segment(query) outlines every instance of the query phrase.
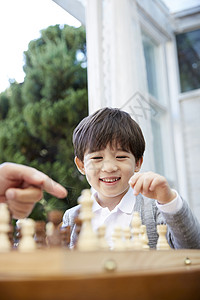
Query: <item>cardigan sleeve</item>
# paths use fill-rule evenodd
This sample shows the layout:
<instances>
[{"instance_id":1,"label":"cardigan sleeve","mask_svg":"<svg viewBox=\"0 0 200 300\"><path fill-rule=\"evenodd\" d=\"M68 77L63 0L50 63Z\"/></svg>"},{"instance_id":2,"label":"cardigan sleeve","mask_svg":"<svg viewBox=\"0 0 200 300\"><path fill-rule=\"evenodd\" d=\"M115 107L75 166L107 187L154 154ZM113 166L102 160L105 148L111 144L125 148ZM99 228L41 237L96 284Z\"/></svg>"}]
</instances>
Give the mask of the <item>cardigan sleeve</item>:
<instances>
[{"instance_id":1,"label":"cardigan sleeve","mask_svg":"<svg viewBox=\"0 0 200 300\"><path fill-rule=\"evenodd\" d=\"M200 249L200 224L195 216L192 212L186 201L183 200L183 204L181 209L178 212L174 214L166 213L162 212L161 214L168 227L168 239L170 243L174 248L179 249Z\"/></svg>"}]
</instances>

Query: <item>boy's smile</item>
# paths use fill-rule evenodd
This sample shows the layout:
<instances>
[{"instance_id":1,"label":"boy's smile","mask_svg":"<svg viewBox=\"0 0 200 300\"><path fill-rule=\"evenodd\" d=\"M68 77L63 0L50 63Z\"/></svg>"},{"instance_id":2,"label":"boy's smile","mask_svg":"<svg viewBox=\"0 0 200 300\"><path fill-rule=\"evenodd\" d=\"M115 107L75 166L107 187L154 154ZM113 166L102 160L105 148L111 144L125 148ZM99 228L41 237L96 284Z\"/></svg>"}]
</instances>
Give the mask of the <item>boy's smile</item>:
<instances>
[{"instance_id":1,"label":"boy's smile","mask_svg":"<svg viewBox=\"0 0 200 300\"><path fill-rule=\"evenodd\" d=\"M90 153L86 152L84 156L84 162L82 162L76 157L75 161L80 171L85 174L90 185L97 191L99 203L102 207L115 207L126 193L129 188L129 180L134 173L134 171L140 169L141 162L140 160L136 166L136 164L134 155L130 152L125 151L121 149L112 148L108 144L105 149L98 151ZM113 204L110 206L109 203Z\"/></svg>"},{"instance_id":2,"label":"boy's smile","mask_svg":"<svg viewBox=\"0 0 200 300\"><path fill-rule=\"evenodd\" d=\"M109 184L114 183L122 178L118 177L111 177L113 178L110 177L108 178L100 178L100 180L104 182Z\"/></svg>"}]
</instances>

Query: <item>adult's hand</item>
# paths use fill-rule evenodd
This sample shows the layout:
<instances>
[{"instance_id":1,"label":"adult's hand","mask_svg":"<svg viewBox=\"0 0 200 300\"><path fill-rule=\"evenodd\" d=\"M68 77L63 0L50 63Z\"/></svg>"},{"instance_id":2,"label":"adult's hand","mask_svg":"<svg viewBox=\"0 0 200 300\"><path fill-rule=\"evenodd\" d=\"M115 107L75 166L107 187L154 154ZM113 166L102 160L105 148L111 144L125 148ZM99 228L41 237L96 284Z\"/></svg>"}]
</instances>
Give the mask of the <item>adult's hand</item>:
<instances>
[{"instance_id":1,"label":"adult's hand","mask_svg":"<svg viewBox=\"0 0 200 300\"><path fill-rule=\"evenodd\" d=\"M36 202L38 202L43 196L43 190L59 198L63 198L67 196L67 192L65 188L53 180L45 174L41 172L34 168L23 165L12 163L7 162L0 165L0 202L4 202L8 204L9 209L11 212L13 218L17 219L27 217L31 212Z\"/></svg>"}]
</instances>

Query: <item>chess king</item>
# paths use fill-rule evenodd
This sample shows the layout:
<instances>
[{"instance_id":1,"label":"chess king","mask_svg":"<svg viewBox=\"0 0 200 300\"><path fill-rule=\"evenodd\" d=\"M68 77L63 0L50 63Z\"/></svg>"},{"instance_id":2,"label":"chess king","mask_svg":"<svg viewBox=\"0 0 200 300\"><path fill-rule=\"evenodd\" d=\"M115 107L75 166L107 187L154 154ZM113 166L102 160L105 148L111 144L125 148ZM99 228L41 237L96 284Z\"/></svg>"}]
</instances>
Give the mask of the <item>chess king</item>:
<instances>
[{"instance_id":1,"label":"chess king","mask_svg":"<svg viewBox=\"0 0 200 300\"><path fill-rule=\"evenodd\" d=\"M146 226L149 243L150 248L156 248L158 238L157 229L157 225L162 224L168 224L167 238L171 248L200 248L200 225L185 200L181 198L177 191L171 189L165 177L153 172L139 172L143 161L143 156L145 149L145 141L141 130L138 124L131 118L129 114L119 109L109 108L103 108L90 115L82 120L75 129L73 135L73 142L75 154L75 164L79 170L86 178L91 187L93 203L92 210L94 217L92 221L93 230L97 231L100 226L106 226L106 238L111 248L112 246L112 234L116 226L124 227L131 226L132 218L135 211L139 211L142 222ZM74 248L74 244L77 238L76 233L76 225L74 221L80 208L80 204L66 211L63 217L63 227L67 226L71 226L71 240L70 247Z\"/></svg>"}]
</instances>

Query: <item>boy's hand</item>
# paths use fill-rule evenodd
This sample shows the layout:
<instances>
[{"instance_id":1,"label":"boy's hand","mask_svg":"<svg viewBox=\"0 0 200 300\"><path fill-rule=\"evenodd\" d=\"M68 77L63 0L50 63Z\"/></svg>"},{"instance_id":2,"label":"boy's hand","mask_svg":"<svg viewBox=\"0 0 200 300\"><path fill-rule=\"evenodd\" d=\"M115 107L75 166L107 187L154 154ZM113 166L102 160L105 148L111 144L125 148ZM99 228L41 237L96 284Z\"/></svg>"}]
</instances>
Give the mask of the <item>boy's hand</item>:
<instances>
[{"instance_id":1,"label":"boy's hand","mask_svg":"<svg viewBox=\"0 0 200 300\"><path fill-rule=\"evenodd\" d=\"M134 194L137 195L140 193L149 198L156 199L160 204L164 204L169 202L176 198L176 194L170 187L165 177L162 176L158 174L151 172L147 172L143 173L139 173L135 174L130 178L129 183L132 188L134 188Z\"/></svg>"}]
</instances>

